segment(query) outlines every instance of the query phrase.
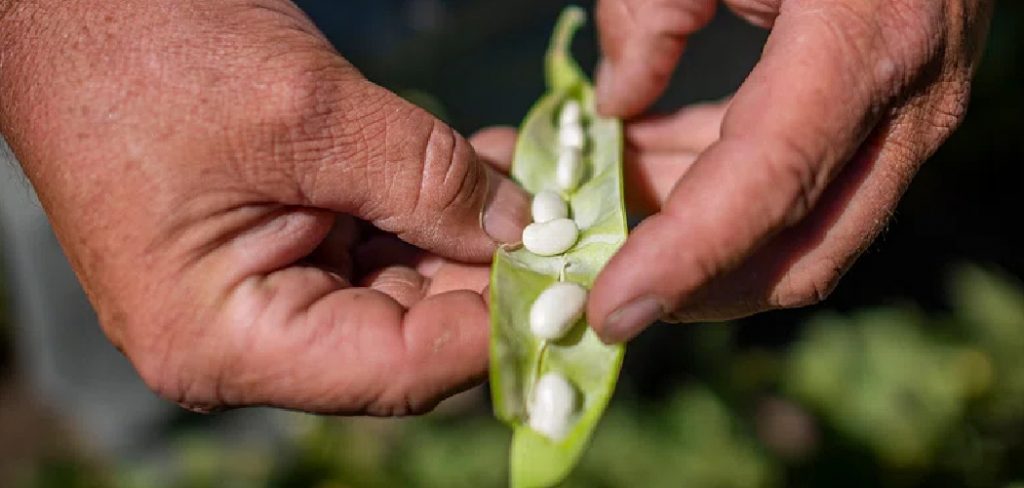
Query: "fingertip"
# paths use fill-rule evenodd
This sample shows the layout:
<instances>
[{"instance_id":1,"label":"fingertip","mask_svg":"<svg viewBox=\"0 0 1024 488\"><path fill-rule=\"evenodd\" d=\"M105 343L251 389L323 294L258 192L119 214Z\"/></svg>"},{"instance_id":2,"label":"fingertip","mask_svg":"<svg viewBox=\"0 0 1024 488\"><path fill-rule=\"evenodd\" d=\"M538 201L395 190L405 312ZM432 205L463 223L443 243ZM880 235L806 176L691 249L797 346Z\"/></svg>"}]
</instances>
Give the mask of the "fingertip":
<instances>
[{"instance_id":1,"label":"fingertip","mask_svg":"<svg viewBox=\"0 0 1024 488\"><path fill-rule=\"evenodd\" d=\"M528 193L510 179L488 168L486 171L488 180L488 196L481 215L480 222L482 229L494 242L502 244L519 242L523 230L531 221L530 209L531 199Z\"/></svg>"},{"instance_id":2,"label":"fingertip","mask_svg":"<svg viewBox=\"0 0 1024 488\"><path fill-rule=\"evenodd\" d=\"M654 86L646 76L640 73L629 73L631 61L627 61L613 64L609 59L602 59L598 65L595 77L595 89L596 107L599 114L603 116L627 119L635 117L643 113L664 89L665 86Z\"/></svg>"},{"instance_id":3,"label":"fingertip","mask_svg":"<svg viewBox=\"0 0 1024 488\"><path fill-rule=\"evenodd\" d=\"M489 313L482 297L475 292L462 290L448 292L426 298L409 310L404 322L404 331L407 357L403 369L408 381L410 397L416 398L425 403L431 403L463 390L481 381L486 374L488 362L489 326Z\"/></svg>"},{"instance_id":4,"label":"fingertip","mask_svg":"<svg viewBox=\"0 0 1024 488\"><path fill-rule=\"evenodd\" d=\"M607 264L598 276L591 291L587 314L600 338L608 344L627 341L671 311L675 301L677 288L671 277L683 271L678 268L667 267L663 264L676 261L678 239L665 231L674 227L667 217L661 214L655 214L644 221L632 232L625 244Z\"/></svg>"},{"instance_id":5,"label":"fingertip","mask_svg":"<svg viewBox=\"0 0 1024 488\"><path fill-rule=\"evenodd\" d=\"M595 89L596 107L599 114L608 117L617 117L621 116L622 108L618 98L618 92L615 86L615 70L607 58L602 58L598 63L595 76Z\"/></svg>"},{"instance_id":6,"label":"fingertip","mask_svg":"<svg viewBox=\"0 0 1024 488\"><path fill-rule=\"evenodd\" d=\"M599 63L595 77L595 93L597 110L600 115L625 119L633 118L642 114L651 106L664 91L668 84L677 58L667 61L668 66L653 66L645 59L626 59L613 63L606 58Z\"/></svg>"},{"instance_id":7,"label":"fingertip","mask_svg":"<svg viewBox=\"0 0 1024 488\"><path fill-rule=\"evenodd\" d=\"M628 302L617 308L607 316L598 332L599 337L607 344L614 344L626 342L632 339L667 313L662 299L653 295L646 295Z\"/></svg>"},{"instance_id":8,"label":"fingertip","mask_svg":"<svg viewBox=\"0 0 1024 488\"><path fill-rule=\"evenodd\" d=\"M717 3L713 0L691 0L652 2L637 0L606 0L598 3L598 23L604 60L599 64L597 75L597 87L598 111L603 115L629 119L642 113L662 94L675 71L676 66L690 35L708 23L714 15Z\"/></svg>"},{"instance_id":9,"label":"fingertip","mask_svg":"<svg viewBox=\"0 0 1024 488\"><path fill-rule=\"evenodd\" d=\"M517 132L515 128L504 126L495 126L482 129L471 136L468 140L478 155L493 168L507 175L510 169L514 154Z\"/></svg>"}]
</instances>

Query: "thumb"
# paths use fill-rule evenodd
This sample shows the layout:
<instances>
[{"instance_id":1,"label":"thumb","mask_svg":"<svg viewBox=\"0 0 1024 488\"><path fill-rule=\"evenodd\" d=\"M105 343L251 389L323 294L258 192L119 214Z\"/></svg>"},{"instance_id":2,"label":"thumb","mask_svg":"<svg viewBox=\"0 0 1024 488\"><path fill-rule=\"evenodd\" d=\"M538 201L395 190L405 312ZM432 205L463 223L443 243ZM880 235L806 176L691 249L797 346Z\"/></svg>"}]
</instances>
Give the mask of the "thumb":
<instances>
[{"instance_id":1,"label":"thumb","mask_svg":"<svg viewBox=\"0 0 1024 488\"><path fill-rule=\"evenodd\" d=\"M490 258L497 243L517 242L529 218L529 196L514 182L487 167L464 138L443 122L389 91L358 76L352 76L354 68L346 67L349 76L326 77L341 80L318 85L312 98L316 105L299 122L301 140L290 142L296 154L312 154L296 164L294 179L306 204L353 215L414 245L443 256L466 261L485 261Z\"/></svg>"},{"instance_id":2,"label":"thumb","mask_svg":"<svg viewBox=\"0 0 1024 488\"><path fill-rule=\"evenodd\" d=\"M708 23L714 15L716 0L599 0L597 7L597 21L603 55L596 77L598 110L605 115L627 118L640 114L662 94L668 83L690 35Z\"/></svg>"}]
</instances>

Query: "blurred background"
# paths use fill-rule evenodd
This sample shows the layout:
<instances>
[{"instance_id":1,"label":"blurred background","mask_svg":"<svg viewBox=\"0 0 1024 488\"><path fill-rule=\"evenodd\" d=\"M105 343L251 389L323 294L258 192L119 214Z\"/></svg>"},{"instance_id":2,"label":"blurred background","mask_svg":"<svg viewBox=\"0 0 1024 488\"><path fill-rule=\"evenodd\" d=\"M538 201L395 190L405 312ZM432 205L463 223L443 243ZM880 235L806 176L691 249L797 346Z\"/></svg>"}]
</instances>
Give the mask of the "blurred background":
<instances>
[{"instance_id":1,"label":"blurred background","mask_svg":"<svg viewBox=\"0 0 1024 488\"><path fill-rule=\"evenodd\" d=\"M728 324L656 327L631 344L617 394L583 461L565 486L610 487L952 486L1024 488L1024 233L1020 232L1024 175L1024 93L1024 2L1000 2L966 123L922 170L888 229L822 306L772 313ZM509 434L491 415L484 386L446 401L432 414L416 419L323 418L259 408L206 416L184 412L153 397L103 337L27 185L11 163L0 167L0 386L0 486L53 487L497 487L506 484ZM541 59L555 18L565 3L551 0L304 0L299 2L338 47L365 75L431 110L465 134L492 124L516 125L543 90ZM735 90L757 58L766 33L743 24L723 9L710 28L696 36L659 110L723 97ZM592 68L598 55L592 26L580 34L574 49L584 67Z\"/></svg>"}]
</instances>

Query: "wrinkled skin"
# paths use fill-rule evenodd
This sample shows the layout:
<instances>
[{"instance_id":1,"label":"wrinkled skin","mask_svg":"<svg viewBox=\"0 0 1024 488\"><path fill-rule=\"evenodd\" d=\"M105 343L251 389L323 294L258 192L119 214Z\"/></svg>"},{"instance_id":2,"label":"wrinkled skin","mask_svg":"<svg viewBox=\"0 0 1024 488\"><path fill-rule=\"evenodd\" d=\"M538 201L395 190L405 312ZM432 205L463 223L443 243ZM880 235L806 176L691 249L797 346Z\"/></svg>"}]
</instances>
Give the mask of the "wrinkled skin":
<instances>
[{"instance_id":1,"label":"wrinkled skin","mask_svg":"<svg viewBox=\"0 0 1024 488\"><path fill-rule=\"evenodd\" d=\"M771 309L803 306L823 300L850 266L883 229L914 174L965 117L972 78L987 30L991 0L724 0L725 5L750 22L772 29L761 59L729 102L688 108L673 115L634 123L627 134L636 156L629 164L632 198L654 214L642 222L598 278L590 296L587 315L605 341L627 341L658 318L687 322L736 318ZM711 0L601 0L598 4L598 21L604 58L597 75L598 107L604 114L630 118L641 114L663 91L689 36L710 21L718 2Z\"/></svg>"},{"instance_id":2,"label":"wrinkled skin","mask_svg":"<svg viewBox=\"0 0 1024 488\"><path fill-rule=\"evenodd\" d=\"M487 314L480 292L486 285L486 267L467 264L488 262L495 241L513 241L526 218L526 197L479 161L508 162L512 131L497 128L474 139L479 157L457 133L372 83L341 58L291 2L281 0L171 1L0 0L0 127L38 192L55 229L111 340L130 358L148 384L165 397L198 411L254 404L327 413L403 414L426 411L440 399L481 379L486 368ZM963 118L991 6L984 0L731 0L725 3L745 18L773 30L761 61L731 102L692 107L666 117L641 119L629 125L628 194L633 208L652 212L604 271L592 291L587 315L606 341L627 340L660 316L685 321L724 319L820 301L881 230L913 175ZM633 119L661 94L689 35L707 23L717 4L711 0L600 0L598 19L605 59L597 78L600 111Z\"/></svg>"},{"instance_id":3,"label":"wrinkled skin","mask_svg":"<svg viewBox=\"0 0 1024 488\"><path fill-rule=\"evenodd\" d=\"M483 296L488 263L497 242L516 241L528 216L528 197L505 177L485 166L467 141L441 122L367 80L341 57L294 5L286 1L128 0L110 3L76 0L0 0L0 127L35 188L110 340L126 354L148 385L164 397L198 411L250 405L266 405L324 413L408 414L426 411L444 397L482 380L487 366L488 315Z\"/></svg>"}]
</instances>

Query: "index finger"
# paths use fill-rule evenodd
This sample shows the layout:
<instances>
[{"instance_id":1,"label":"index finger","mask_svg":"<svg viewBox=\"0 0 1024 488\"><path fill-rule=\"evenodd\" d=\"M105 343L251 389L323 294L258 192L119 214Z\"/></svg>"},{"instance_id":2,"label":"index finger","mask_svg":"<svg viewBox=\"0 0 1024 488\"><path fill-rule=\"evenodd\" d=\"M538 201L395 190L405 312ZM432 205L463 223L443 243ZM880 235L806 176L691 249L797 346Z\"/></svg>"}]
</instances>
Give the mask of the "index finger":
<instances>
[{"instance_id":1,"label":"index finger","mask_svg":"<svg viewBox=\"0 0 1024 488\"><path fill-rule=\"evenodd\" d=\"M600 275L592 291L587 313L605 341L624 341L665 314L681 308L707 283L738 265L777 232L801 220L814 205L825 187L865 139L902 81L898 68L918 60L889 57L885 38L893 33L868 19L878 5L865 5L860 12L844 2L793 2L777 20L763 56L732 102L722 126L722 138L706 150L675 186L661 212L642 223Z\"/></svg>"},{"instance_id":2,"label":"index finger","mask_svg":"<svg viewBox=\"0 0 1024 488\"><path fill-rule=\"evenodd\" d=\"M668 83L690 35L708 23L715 12L716 0L602 0L598 2L596 15L603 55L596 78L596 84L598 109L602 114L626 118L640 114L663 93Z\"/></svg>"}]
</instances>

